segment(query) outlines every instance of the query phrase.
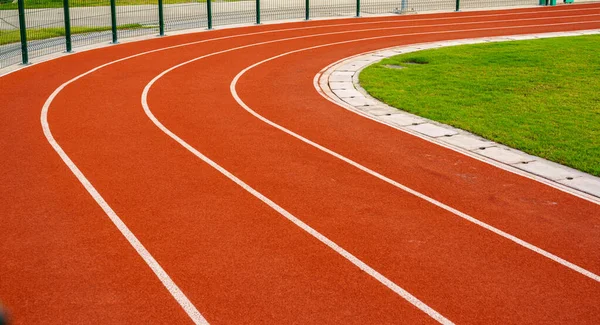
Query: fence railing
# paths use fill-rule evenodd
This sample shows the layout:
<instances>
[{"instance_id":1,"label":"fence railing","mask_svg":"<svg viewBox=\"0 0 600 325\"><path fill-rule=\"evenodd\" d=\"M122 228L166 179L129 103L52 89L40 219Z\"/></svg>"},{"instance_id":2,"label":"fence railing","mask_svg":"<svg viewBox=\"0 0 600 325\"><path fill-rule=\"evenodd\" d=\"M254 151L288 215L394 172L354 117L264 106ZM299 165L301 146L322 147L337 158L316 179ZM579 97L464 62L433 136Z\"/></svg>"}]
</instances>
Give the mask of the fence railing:
<instances>
[{"instance_id":1,"label":"fence railing","mask_svg":"<svg viewBox=\"0 0 600 325\"><path fill-rule=\"evenodd\" d=\"M266 21L285 20L307 20L318 17L358 17L368 15L432 11L458 11L462 9L482 9L486 8L551 5L557 0L0 0L0 68L19 63L28 64L31 58L64 51L69 52L77 47L104 42L117 43L119 39L150 34L164 35L170 31L197 28L211 29L215 26L234 24L259 24Z\"/></svg>"}]
</instances>

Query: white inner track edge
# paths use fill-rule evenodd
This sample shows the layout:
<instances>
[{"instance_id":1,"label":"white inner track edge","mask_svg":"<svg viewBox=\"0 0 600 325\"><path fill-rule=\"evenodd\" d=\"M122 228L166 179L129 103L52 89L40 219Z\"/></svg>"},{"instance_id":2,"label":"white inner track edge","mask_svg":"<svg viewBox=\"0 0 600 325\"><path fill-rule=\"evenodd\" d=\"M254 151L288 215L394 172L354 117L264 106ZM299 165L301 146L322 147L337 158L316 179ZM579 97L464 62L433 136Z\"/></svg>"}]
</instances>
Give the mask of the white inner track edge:
<instances>
[{"instance_id":1,"label":"white inner track edge","mask_svg":"<svg viewBox=\"0 0 600 325\"><path fill-rule=\"evenodd\" d=\"M381 51L399 48L399 45L373 51L369 51L344 58L328 65L313 77L313 86L322 97L331 102L355 114L411 135L459 153L514 174L525 177L587 201L600 206L600 200L581 191L522 170L518 169L506 164L495 161L491 159L462 150L442 142L437 142L426 136L422 135L417 132L413 133L389 124L351 106L345 103L336 101L327 94L327 91L320 86L321 78L327 77L326 73L333 67L340 65L343 62L348 61L361 56L370 54ZM404 47L411 47L433 43L438 43L438 40L433 42L408 44ZM483 39L495 42L494 37L486 37ZM506 36L500 36L497 38L506 40ZM467 44L457 44L452 46L469 45ZM561 34L554 37L564 37ZM550 32L549 34L554 34L558 32ZM590 29L594 31L600 29ZM536 33L532 35L537 35L541 33ZM568 35L572 37L578 35Z\"/></svg>"},{"instance_id":2,"label":"white inner track edge","mask_svg":"<svg viewBox=\"0 0 600 325\"><path fill-rule=\"evenodd\" d=\"M289 31L369 24L388 23L401 23L407 20L396 20L324 25L266 31L227 36L191 42L142 52L109 62L96 67L64 83L53 92L43 105L40 119L43 131L49 143L84 187L132 246L144 260L193 321L197 324L208 324L206 320L172 280L164 270L112 209L91 183L73 162L56 141L51 133L48 121L49 108L53 100L65 87L73 82L102 68L137 57L166 50L208 42L255 35ZM492 16L488 14L457 17L422 19L417 20L461 19ZM583 8L580 9L553 10L553 12L560 12L582 10L592 10L596 8ZM496 15L514 15L545 12L535 11L501 14ZM561 17L548 17L552 19Z\"/></svg>"},{"instance_id":3,"label":"white inner track edge","mask_svg":"<svg viewBox=\"0 0 600 325\"><path fill-rule=\"evenodd\" d=\"M267 44L291 40L336 34L341 32L335 32L267 41L247 45L211 53L183 62L164 71L149 82L142 93L141 102L145 112L155 125L162 131L189 151L282 215L326 245L334 250L361 269L439 322L445 324L452 322L378 272L315 230L219 165L193 147L167 128L154 116L149 107L147 100L148 93L153 84L169 72L188 64L205 58L246 48ZM600 277L580 267L513 236L497 229L463 213L411 189L309 140L261 116L248 107L238 96L235 87L238 80L245 72L256 66L283 56L316 48L361 41L405 36L448 33L457 33L471 31L476 31L562 25L600 22L600 21L587 21L589 22L563 23L489 28L434 32L400 34L372 37L320 45L292 51L261 61L241 71L233 80L230 86L231 93L237 102L250 113L264 122L285 132L364 171L444 209L462 217L482 227L511 240L516 243L568 267L593 279L600 282ZM382 28L370 30L386 30L390 28Z\"/></svg>"}]
</instances>

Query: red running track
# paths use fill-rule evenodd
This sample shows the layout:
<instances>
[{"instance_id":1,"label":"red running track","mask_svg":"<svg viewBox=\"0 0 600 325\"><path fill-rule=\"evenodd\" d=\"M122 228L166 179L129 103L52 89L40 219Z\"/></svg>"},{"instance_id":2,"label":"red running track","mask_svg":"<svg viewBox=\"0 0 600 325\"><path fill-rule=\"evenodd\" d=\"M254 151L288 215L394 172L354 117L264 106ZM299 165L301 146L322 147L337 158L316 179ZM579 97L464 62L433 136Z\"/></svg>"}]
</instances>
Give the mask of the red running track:
<instances>
[{"instance_id":1,"label":"red running track","mask_svg":"<svg viewBox=\"0 0 600 325\"><path fill-rule=\"evenodd\" d=\"M213 31L131 43L72 55L30 67L0 78L1 98L2 179L0 184L2 224L0 298L12 313L16 324L147 323L378 323L562 323L595 324L600 323L600 209L598 205L353 114L321 97L313 85L313 78L324 66L348 56L389 46L450 39L600 28L600 5L579 5L565 7L304 22ZM242 108L231 93L232 87L247 106L263 118L428 197L526 243L521 245L368 173L269 124ZM239 73L255 63L294 51Z\"/></svg>"}]
</instances>

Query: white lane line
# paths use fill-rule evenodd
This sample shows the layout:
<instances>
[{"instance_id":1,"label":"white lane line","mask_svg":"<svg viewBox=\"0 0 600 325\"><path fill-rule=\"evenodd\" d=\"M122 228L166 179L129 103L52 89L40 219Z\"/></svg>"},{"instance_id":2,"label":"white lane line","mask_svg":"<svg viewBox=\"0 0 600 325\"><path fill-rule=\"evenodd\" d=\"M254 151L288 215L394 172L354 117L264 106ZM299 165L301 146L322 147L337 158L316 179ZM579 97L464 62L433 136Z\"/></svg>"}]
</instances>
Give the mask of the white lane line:
<instances>
[{"instance_id":1,"label":"white lane line","mask_svg":"<svg viewBox=\"0 0 600 325\"><path fill-rule=\"evenodd\" d=\"M108 66L137 57L166 50L187 46L209 42L262 34L267 34L280 32L341 26L361 25L381 22L366 22L353 24L340 24L275 30L227 36L192 42L156 49L140 53L105 63L73 78L59 86L50 96L43 105L40 118L43 131L48 142L84 187L106 214L136 251L142 258L188 315L195 324L209 324L197 309L174 282L155 259L108 204L105 200L65 152L52 135L48 121L48 114L50 106L55 98L65 87L83 77ZM309 37L315 37L319 35L312 35Z\"/></svg>"},{"instance_id":2,"label":"white lane line","mask_svg":"<svg viewBox=\"0 0 600 325\"><path fill-rule=\"evenodd\" d=\"M136 251L142 258L184 310L195 324L209 324L197 309L174 282L155 259L108 204L100 194L65 152L52 135L48 121L48 114L50 106L57 95L68 85L83 77L108 66L134 58L153 53L176 48L209 42L262 34L267 34L280 32L321 28L345 26L369 24L383 22L364 22L358 23L312 26L308 27L284 29L227 36L192 42L146 51L105 63L73 78L59 86L50 96L43 105L40 118L43 132L48 142L84 187L106 214Z\"/></svg>"},{"instance_id":3,"label":"white lane line","mask_svg":"<svg viewBox=\"0 0 600 325\"><path fill-rule=\"evenodd\" d=\"M195 307L172 280L164 270L112 209L91 183L73 162L56 141L51 133L47 118L50 105L54 99L66 86L79 79L96 71L108 66L134 58L149 54L182 47L209 42L262 34L266 34L289 31L346 26L392 22L402 22L402 20L385 21L324 25L295 28L283 29L227 36L197 41L146 51L105 63L90 70L64 83L55 90L45 103L42 109L41 116L41 122L43 131L49 143L77 178L120 231L153 271L186 312L191 319L197 324L207 324L207 322ZM459 18L485 17L489 15L461 17ZM310 37L325 35L328 34L321 34ZM339 32L332 34L339 34Z\"/></svg>"},{"instance_id":4,"label":"white lane line","mask_svg":"<svg viewBox=\"0 0 600 325\"><path fill-rule=\"evenodd\" d=\"M48 113L50 105L54 99L66 86L87 74L87 73L74 78L63 84L52 93L43 106L41 114L41 122L43 131L46 138L52 147L93 198L119 230L121 233L142 258L192 320L197 324L209 324L206 320L169 276L155 259L108 204L91 183L63 150L52 135L48 122Z\"/></svg>"},{"instance_id":5,"label":"white lane line","mask_svg":"<svg viewBox=\"0 0 600 325\"><path fill-rule=\"evenodd\" d=\"M147 100L148 93L153 84L168 73L180 67L205 58L242 49L272 43L341 33L335 32L280 39L250 44L208 54L183 62L164 71L149 82L144 89L141 97L141 101L144 111L153 123L162 131L197 157L214 168L298 226L343 256L351 262L427 314L438 321L445 324L451 322L440 314L394 283L306 224L266 197L201 153L167 128L154 116L149 107ZM265 60L247 68L238 74L231 84L230 89L235 99L249 112L265 122L324 151L344 158L350 162L352 161L292 132L262 117L245 105L237 95L235 85L240 76L253 67L281 56L314 48L361 41L396 37L442 33L457 33L469 31L477 31L520 28L529 27L550 26L585 23L591 22L581 22L577 23L564 23L540 25L517 26L436 32L414 33L380 36L321 45L314 47L293 51ZM518 244L520 240L523 246L536 250L544 251L511 235L504 233L509 238L515 238ZM464 215L474 220L475 223L496 229L471 217ZM447 206L443 205L455 213L462 213ZM575 265L570 264L586 272L592 273ZM367 168L353 162L358 167ZM566 263L570 263L559 258L554 257ZM370 30L387 30L387 28ZM435 202L440 203L427 197Z\"/></svg>"},{"instance_id":6,"label":"white lane line","mask_svg":"<svg viewBox=\"0 0 600 325\"><path fill-rule=\"evenodd\" d=\"M257 113L242 101L237 93L236 88L237 83L241 76L251 69L262 64L291 54L324 47L372 39L371 37L366 39L362 39L325 44L299 49L280 54L256 63L242 70L233 80L230 86L230 91L237 102L247 111L262 121L304 142L329 154L359 169L392 185L435 205L477 225L528 249L554 261L595 281L600 282L600 276L527 242L503 231L436 200L393 180L354 161L344 156L295 133L292 131L265 118Z\"/></svg>"},{"instance_id":7,"label":"white lane line","mask_svg":"<svg viewBox=\"0 0 600 325\"><path fill-rule=\"evenodd\" d=\"M360 269L365 272L390 289L437 321L442 324L453 324L452 322L408 292L347 251L331 240L323 235L259 192L224 168L197 150L167 128L157 119L151 111L147 102L147 98L148 92L151 87L162 75L162 74L153 79L144 89L141 100L144 111L153 123L162 131L197 157L215 169L248 192L266 204L271 208L284 217L342 256Z\"/></svg>"}]
</instances>

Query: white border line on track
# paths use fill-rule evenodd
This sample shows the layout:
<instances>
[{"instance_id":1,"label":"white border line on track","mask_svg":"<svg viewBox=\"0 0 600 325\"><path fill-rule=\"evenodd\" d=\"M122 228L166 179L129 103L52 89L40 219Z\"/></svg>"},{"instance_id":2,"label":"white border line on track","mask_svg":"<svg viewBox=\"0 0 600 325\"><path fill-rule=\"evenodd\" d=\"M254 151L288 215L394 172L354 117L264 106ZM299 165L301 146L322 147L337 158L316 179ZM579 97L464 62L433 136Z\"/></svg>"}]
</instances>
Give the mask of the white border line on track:
<instances>
[{"instance_id":1,"label":"white border line on track","mask_svg":"<svg viewBox=\"0 0 600 325\"><path fill-rule=\"evenodd\" d=\"M147 97L150 89L158 80L171 71L188 64L205 58L242 49L266 44L313 37L364 31L364 30L327 33L280 39L250 44L207 54L184 62L174 66L162 72L150 81L143 90L141 101L144 111L153 123L162 131L197 157L215 169L266 204L320 241L337 252L359 268L364 271L427 314L441 323L452 323L440 314L394 283L312 228L222 167L201 153L163 125L152 113L147 102ZM495 228L394 181L342 156L268 120L250 109L238 96L235 90L235 85L239 79L245 72L258 65L286 55L316 48L361 41L407 36L448 33L456 33L476 31L506 29L515 29L527 27L565 25L600 22L600 21L589 21L585 22L565 23L503 27L463 30L401 34L372 37L320 45L288 52L259 62L241 71L233 80L230 87L233 96L238 103L251 114L265 122L305 142L339 158L370 174L440 207L452 213L462 217L482 227L498 234L514 242L595 280L600 282L600 277L580 267L502 231ZM391 28L378 28L368 30L387 30ZM401 29L405 27L397 27Z\"/></svg>"},{"instance_id":2,"label":"white border line on track","mask_svg":"<svg viewBox=\"0 0 600 325\"><path fill-rule=\"evenodd\" d=\"M227 36L197 41L165 47L139 53L105 63L75 77L64 83L55 90L43 105L40 118L43 131L49 143L68 167L132 246L144 260L193 321L197 324L207 324L206 320L184 294L126 225L108 204L100 194L59 145L52 135L48 121L48 112L54 98L68 85L85 76L105 67L137 57L148 54L181 47L220 40L263 34L300 30L369 24L386 23L401 23L407 20L396 20L384 21L341 24L324 25L266 31ZM484 17L491 15L474 15L467 18ZM323 36L329 34L307 35L307 37ZM594 8L572 9L575 10L594 10ZM356 31L346 31L346 33L353 32L367 31L366 29ZM541 11L533 11L530 13L537 13ZM468 17L455 17L459 19ZM568 24L578 24L576 23L564 23ZM261 44L251 44L255 46ZM440 314L441 319L444 319Z\"/></svg>"},{"instance_id":3,"label":"white border line on track","mask_svg":"<svg viewBox=\"0 0 600 325\"><path fill-rule=\"evenodd\" d=\"M236 85L241 76L253 68L264 63L292 54L324 47L343 44L360 41L376 39L376 38L361 39L324 44L291 51L272 57L256 63L242 70L233 80L230 86L230 90L233 96L240 106L260 120L304 142L345 162L379 179L437 206L485 229L490 231L515 243L556 262L595 281L600 282L600 276L575 264L568 261L514 236L490 225L434 199L408 187L362 165L348 158L310 140L284 127L273 122L258 114L242 101L236 90ZM482 30L498 29L500 28L489 28ZM448 31L438 33L447 33Z\"/></svg>"},{"instance_id":4,"label":"white border line on track","mask_svg":"<svg viewBox=\"0 0 600 325\"><path fill-rule=\"evenodd\" d=\"M174 282L150 253L131 231L100 194L65 152L52 135L48 121L48 115L49 109L54 99L65 87L81 78L101 69L111 65L144 55L181 47L221 40L272 33L342 26L371 24L380 22L363 22L352 24L339 24L275 30L227 36L186 43L152 50L136 54L105 63L75 77L62 84L51 94L42 107L40 119L43 132L47 140L63 161L109 218L151 269L192 320L196 324L208 324L208 322ZM396 20L385 22L398 22ZM308 37L313 37L317 35L311 35ZM447 324L452 324L448 320ZM256 46L252 44L249 46Z\"/></svg>"},{"instance_id":5,"label":"white border line on track","mask_svg":"<svg viewBox=\"0 0 600 325\"><path fill-rule=\"evenodd\" d=\"M140 53L105 63L73 78L59 86L50 96L43 105L40 118L43 132L48 142L80 182L122 234L151 269L192 320L196 324L208 324L208 322L174 282L150 253L125 224L65 152L52 135L48 121L48 115L49 109L54 99L65 87L81 78L105 67L137 57L166 50L220 40L271 33L300 30L332 27L331 25L284 29L235 35L203 40L161 48ZM452 323L431 309L432 316L447 325ZM371 24L381 22L364 22L353 24L337 24L333 27L342 26ZM419 299L413 298L416 304L420 303ZM305 36L310 37L320 36L322 34ZM255 43L248 46L255 46ZM349 33L355 31L345 31ZM430 308L423 304L425 308Z\"/></svg>"},{"instance_id":6,"label":"white border line on track","mask_svg":"<svg viewBox=\"0 0 600 325\"><path fill-rule=\"evenodd\" d=\"M382 284L437 321L442 324L454 324L452 322L408 292L356 257L325 236L320 233L259 192L224 168L206 156L201 153L163 125L154 115L151 111L147 102L147 96L151 87L158 79L171 70L167 70L153 79L144 89L141 100L144 111L153 123L162 131L178 143L197 157L215 169L255 197L266 204L275 211L318 240L342 256L360 269L374 278Z\"/></svg>"},{"instance_id":7,"label":"white border line on track","mask_svg":"<svg viewBox=\"0 0 600 325\"><path fill-rule=\"evenodd\" d=\"M95 188L68 156L52 135L48 122L48 113L50 105L54 99L66 86L84 76L85 74L72 79L55 90L46 101L42 108L41 119L42 128L45 136L50 144L64 162L110 219L131 245L147 264L170 293L185 311L195 324L209 324L206 320L169 276L155 259L108 204Z\"/></svg>"}]
</instances>

